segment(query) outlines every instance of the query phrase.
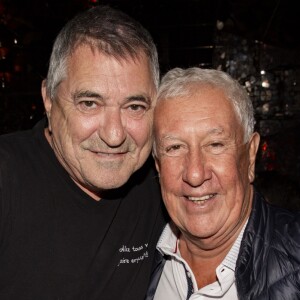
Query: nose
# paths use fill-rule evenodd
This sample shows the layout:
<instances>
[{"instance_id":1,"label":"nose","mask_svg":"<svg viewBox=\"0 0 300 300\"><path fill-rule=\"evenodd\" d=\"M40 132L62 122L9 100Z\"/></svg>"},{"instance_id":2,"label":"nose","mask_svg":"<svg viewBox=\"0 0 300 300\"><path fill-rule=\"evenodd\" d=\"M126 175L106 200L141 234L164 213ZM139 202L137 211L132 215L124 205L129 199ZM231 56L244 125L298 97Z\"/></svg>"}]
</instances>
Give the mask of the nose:
<instances>
[{"instance_id":1,"label":"nose","mask_svg":"<svg viewBox=\"0 0 300 300\"><path fill-rule=\"evenodd\" d=\"M100 127L99 134L101 139L110 147L117 147L123 144L126 138L126 126L125 122L122 117L122 115L120 109L116 108L109 108L107 109L106 109L102 116L102 121Z\"/></svg>"},{"instance_id":2,"label":"nose","mask_svg":"<svg viewBox=\"0 0 300 300\"><path fill-rule=\"evenodd\" d=\"M196 149L198 150L189 151L185 158L185 165L182 178L184 182L193 187L196 187L202 185L205 181L210 179L211 177L211 172L210 172L207 160L204 154L202 152L201 154L201 149Z\"/></svg>"}]
</instances>

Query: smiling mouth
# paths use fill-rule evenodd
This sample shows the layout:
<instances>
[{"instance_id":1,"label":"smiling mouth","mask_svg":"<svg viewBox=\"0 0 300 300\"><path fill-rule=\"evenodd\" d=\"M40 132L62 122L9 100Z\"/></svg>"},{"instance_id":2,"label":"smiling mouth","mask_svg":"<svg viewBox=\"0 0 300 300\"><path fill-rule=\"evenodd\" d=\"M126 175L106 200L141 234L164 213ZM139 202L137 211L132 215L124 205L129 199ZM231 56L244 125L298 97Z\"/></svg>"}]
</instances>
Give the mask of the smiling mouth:
<instances>
[{"instance_id":1,"label":"smiling mouth","mask_svg":"<svg viewBox=\"0 0 300 300\"><path fill-rule=\"evenodd\" d=\"M188 196L187 197L188 200L193 202L197 204L203 204L207 201L215 196L217 194L213 193L215 194L211 194L200 197Z\"/></svg>"},{"instance_id":2,"label":"smiling mouth","mask_svg":"<svg viewBox=\"0 0 300 300\"><path fill-rule=\"evenodd\" d=\"M91 151L98 155L109 156L114 156L123 155L127 153L128 151L111 152L109 152L95 151Z\"/></svg>"},{"instance_id":3,"label":"smiling mouth","mask_svg":"<svg viewBox=\"0 0 300 300\"><path fill-rule=\"evenodd\" d=\"M98 152L95 154L103 155L112 156L125 154L125 152L111 153L102 152Z\"/></svg>"}]
</instances>

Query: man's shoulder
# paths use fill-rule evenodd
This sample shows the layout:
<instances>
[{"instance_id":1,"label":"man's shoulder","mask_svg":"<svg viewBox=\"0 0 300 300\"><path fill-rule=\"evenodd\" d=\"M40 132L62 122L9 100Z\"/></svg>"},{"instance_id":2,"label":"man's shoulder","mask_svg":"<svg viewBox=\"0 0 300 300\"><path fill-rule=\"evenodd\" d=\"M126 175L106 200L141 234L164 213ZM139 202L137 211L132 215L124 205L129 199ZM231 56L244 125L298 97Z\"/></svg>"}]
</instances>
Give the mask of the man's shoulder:
<instances>
[{"instance_id":1,"label":"man's shoulder","mask_svg":"<svg viewBox=\"0 0 300 300\"><path fill-rule=\"evenodd\" d=\"M292 243L297 245L297 246L299 250L300 244L300 211L293 211L278 207L274 208L273 208L275 212L274 211L275 217L273 218L277 221L274 222L277 235L282 239L283 244L287 243L288 244ZM300 256L300 250L299 252L299 258Z\"/></svg>"},{"instance_id":2,"label":"man's shoulder","mask_svg":"<svg viewBox=\"0 0 300 300\"><path fill-rule=\"evenodd\" d=\"M24 152L26 147L26 145L28 142L28 132L26 131L19 131L21 132L16 132L5 134L0 136L0 149L1 161L3 162L7 162L11 159L16 159L16 157L20 157L24 156Z\"/></svg>"},{"instance_id":3,"label":"man's shoulder","mask_svg":"<svg viewBox=\"0 0 300 300\"><path fill-rule=\"evenodd\" d=\"M38 149L39 140L42 135L42 129L38 129L36 125L35 128L26 130L18 131L0 135L0 155L1 159L0 162L0 166L10 165L10 168L15 167L17 168L26 162L31 161L36 159L36 155L40 152Z\"/></svg>"},{"instance_id":4,"label":"man's shoulder","mask_svg":"<svg viewBox=\"0 0 300 300\"><path fill-rule=\"evenodd\" d=\"M30 142L31 138L30 139L31 134L29 130L25 130L27 131L21 131L5 134L0 136L0 151L1 155L9 156L14 155L20 155L20 156L24 155L24 152L27 146Z\"/></svg>"},{"instance_id":5,"label":"man's shoulder","mask_svg":"<svg viewBox=\"0 0 300 300\"><path fill-rule=\"evenodd\" d=\"M266 202L262 196L258 194L256 197L254 208L255 212L251 219L250 228L256 239L262 239L265 245L268 245L277 251L287 252L288 254L293 247L299 249L300 245L300 236L299 232L300 228L300 211L295 211L289 210L283 207L276 206ZM300 253L297 249L297 254L300 258Z\"/></svg>"},{"instance_id":6,"label":"man's shoulder","mask_svg":"<svg viewBox=\"0 0 300 300\"><path fill-rule=\"evenodd\" d=\"M299 230L300 228L300 211L288 209L284 207L279 206L266 203L266 204L269 208L270 213L272 216L271 221L272 219L272 224L271 224L277 232L281 232L284 234L292 230L293 232L295 228L298 233L295 237L299 238L299 242L300 240Z\"/></svg>"},{"instance_id":7,"label":"man's shoulder","mask_svg":"<svg viewBox=\"0 0 300 300\"><path fill-rule=\"evenodd\" d=\"M12 150L15 148L23 147L30 143L31 143L33 137L37 137L40 136L43 131L45 120L41 119L33 128L29 129L16 131L0 135L0 148L2 151L7 150L7 149Z\"/></svg>"}]
</instances>

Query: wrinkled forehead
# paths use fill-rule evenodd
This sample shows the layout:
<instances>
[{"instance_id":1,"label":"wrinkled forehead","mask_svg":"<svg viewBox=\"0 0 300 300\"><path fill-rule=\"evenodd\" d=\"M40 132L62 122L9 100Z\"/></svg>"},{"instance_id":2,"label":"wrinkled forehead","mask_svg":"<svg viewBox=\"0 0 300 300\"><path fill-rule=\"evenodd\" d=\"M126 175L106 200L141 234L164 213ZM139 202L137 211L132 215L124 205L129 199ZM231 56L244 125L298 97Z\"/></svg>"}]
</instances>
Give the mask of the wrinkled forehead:
<instances>
[{"instance_id":1,"label":"wrinkled forehead","mask_svg":"<svg viewBox=\"0 0 300 300\"><path fill-rule=\"evenodd\" d=\"M233 104L228 98L223 89L217 87L207 83L192 83L182 87L176 90L176 86L171 88L166 92L159 90L158 93L158 98L157 105L155 113L159 117L162 111L165 113L171 111L175 106L177 111L184 113L187 109L188 111L192 108L199 109L199 112L205 109L209 109L209 108L221 110L226 109L229 114L235 114L235 110Z\"/></svg>"},{"instance_id":2,"label":"wrinkled forehead","mask_svg":"<svg viewBox=\"0 0 300 300\"><path fill-rule=\"evenodd\" d=\"M154 128L157 133L167 128L171 129L173 126L177 130L184 130L184 127L189 127L190 132L195 127L199 131L203 129L211 131L214 128L222 128L227 131L242 131L241 124L233 106L232 102L228 100L226 96L222 90L211 86L203 85L202 86L192 87L186 95L175 96L160 98L156 106L154 116Z\"/></svg>"}]
</instances>

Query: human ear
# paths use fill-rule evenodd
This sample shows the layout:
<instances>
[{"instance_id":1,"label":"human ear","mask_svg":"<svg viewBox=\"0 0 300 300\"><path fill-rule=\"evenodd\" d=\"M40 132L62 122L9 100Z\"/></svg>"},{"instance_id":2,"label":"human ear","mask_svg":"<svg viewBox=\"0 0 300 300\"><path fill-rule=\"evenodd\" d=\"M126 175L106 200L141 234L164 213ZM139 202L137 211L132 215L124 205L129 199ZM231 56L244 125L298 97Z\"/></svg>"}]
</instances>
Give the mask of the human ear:
<instances>
[{"instance_id":1,"label":"human ear","mask_svg":"<svg viewBox=\"0 0 300 300\"><path fill-rule=\"evenodd\" d=\"M260 136L259 133L255 132L254 132L251 137L249 143L249 150L248 148L249 154L249 162L248 177L251 184L254 181L255 177L255 167L256 157L259 145L260 140Z\"/></svg>"},{"instance_id":2,"label":"human ear","mask_svg":"<svg viewBox=\"0 0 300 300\"><path fill-rule=\"evenodd\" d=\"M46 89L46 80L44 80L42 81L41 90L43 101L44 106L48 121L48 126L50 133L51 131L51 115L52 101L48 95L47 96Z\"/></svg>"},{"instance_id":3,"label":"human ear","mask_svg":"<svg viewBox=\"0 0 300 300\"><path fill-rule=\"evenodd\" d=\"M158 159L156 155L153 155L155 163L155 166L159 176L160 173L160 164Z\"/></svg>"}]
</instances>

